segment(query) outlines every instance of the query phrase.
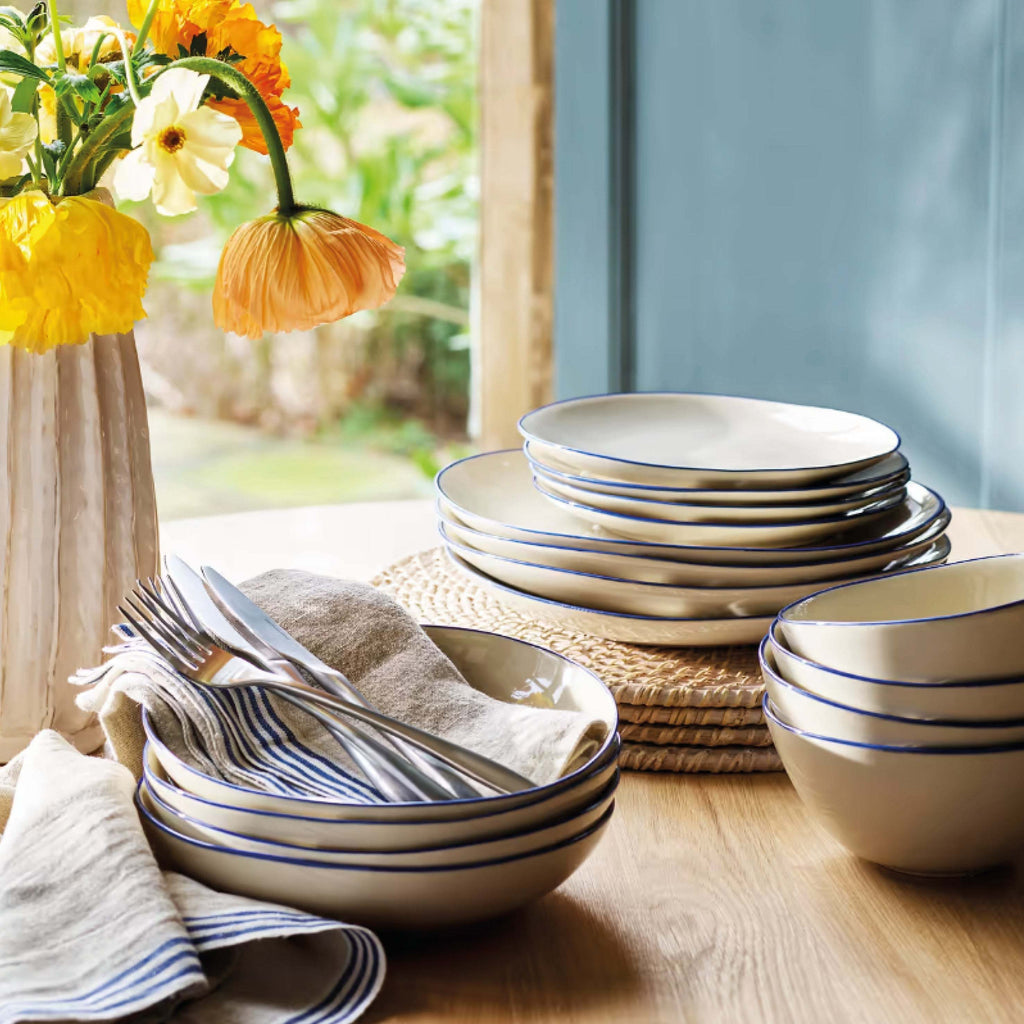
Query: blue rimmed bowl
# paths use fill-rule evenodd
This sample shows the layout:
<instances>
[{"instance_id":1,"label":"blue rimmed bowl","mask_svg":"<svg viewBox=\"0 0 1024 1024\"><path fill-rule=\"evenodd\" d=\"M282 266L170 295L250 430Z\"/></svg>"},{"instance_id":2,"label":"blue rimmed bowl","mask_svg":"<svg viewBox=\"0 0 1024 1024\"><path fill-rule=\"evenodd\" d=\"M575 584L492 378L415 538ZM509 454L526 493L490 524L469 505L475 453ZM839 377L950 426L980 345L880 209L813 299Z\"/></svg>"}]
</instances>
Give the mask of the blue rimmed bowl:
<instances>
[{"instance_id":1,"label":"blue rimmed bowl","mask_svg":"<svg viewBox=\"0 0 1024 1024\"><path fill-rule=\"evenodd\" d=\"M1024 553L987 557L893 574L888 576L829 588L782 609L778 619L779 638L793 654L826 667L864 677L922 683L960 682L1024 676Z\"/></svg>"},{"instance_id":2,"label":"blue rimmed bowl","mask_svg":"<svg viewBox=\"0 0 1024 1024\"><path fill-rule=\"evenodd\" d=\"M932 876L972 873L1009 863L1024 854L1024 743L995 747L900 747L866 744L812 733L783 722L766 693L762 709L777 752L799 796L820 824L848 850L860 857L899 871Z\"/></svg>"},{"instance_id":3,"label":"blue rimmed bowl","mask_svg":"<svg viewBox=\"0 0 1024 1024\"><path fill-rule=\"evenodd\" d=\"M918 683L895 680L875 679L827 668L794 654L780 638L778 623L774 623L766 637L776 671L786 682L831 701L864 711L913 719L926 719L966 722L1024 720L1024 678L983 680L961 683Z\"/></svg>"},{"instance_id":4,"label":"blue rimmed bowl","mask_svg":"<svg viewBox=\"0 0 1024 1024\"><path fill-rule=\"evenodd\" d=\"M1024 742L1024 720L961 722L950 720L929 721L863 710L813 694L785 680L779 672L773 651L766 637L759 648L759 659L767 693L777 714L785 723L809 732L857 742L895 746L997 746Z\"/></svg>"}]
</instances>

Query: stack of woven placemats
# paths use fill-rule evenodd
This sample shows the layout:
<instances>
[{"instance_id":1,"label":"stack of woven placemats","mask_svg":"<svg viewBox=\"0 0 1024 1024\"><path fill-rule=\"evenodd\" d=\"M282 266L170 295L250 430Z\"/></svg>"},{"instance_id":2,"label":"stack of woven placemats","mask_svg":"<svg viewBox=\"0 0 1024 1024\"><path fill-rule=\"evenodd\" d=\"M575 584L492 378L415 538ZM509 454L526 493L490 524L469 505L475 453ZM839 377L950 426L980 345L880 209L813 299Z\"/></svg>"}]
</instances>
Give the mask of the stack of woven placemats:
<instances>
[{"instance_id":1,"label":"stack of woven placemats","mask_svg":"<svg viewBox=\"0 0 1024 1024\"><path fill-rule=\"evenodd\" d=\"M619 705L623 746L620 764L629 769L680 772L756 772L782 769L762 718L760 703L763 691L754 648L667 648L641 647L563 631L532 620L507 608L467 576L438 548L406 558L383 571L373 582L398 600L423 622L480 628L512 636L558 651L595 671L612 690Z\"/></svg>"}]
</instances>

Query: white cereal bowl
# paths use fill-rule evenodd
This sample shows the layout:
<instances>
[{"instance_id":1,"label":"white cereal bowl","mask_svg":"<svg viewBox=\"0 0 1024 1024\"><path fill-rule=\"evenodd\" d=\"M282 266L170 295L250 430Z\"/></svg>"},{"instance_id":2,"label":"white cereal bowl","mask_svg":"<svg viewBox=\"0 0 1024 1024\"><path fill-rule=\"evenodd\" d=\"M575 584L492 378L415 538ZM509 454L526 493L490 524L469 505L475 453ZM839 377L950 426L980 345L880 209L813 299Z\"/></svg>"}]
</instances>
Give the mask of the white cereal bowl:
<instances>
[{"instance_id":1,"label":"white cereal bowl","mask_svg":"<svg viewBox=\"0 0 1024 1024\"><path fill-rule=\"evenodd\" d=\"M998 746L1024 742L1024 720L1009 722L986 722L926 721L860 710L809 692L785 680L779 673L767 636L759 648L760 665L767 693L779 718L785 723L803 731L860 743L899 746L939 747L954 746Z\"/></svg>"},{"instance_id":2,"label":"white cereal bowl","mask_svg":"<svg viewBox=\"0 0 1024 1024\"><path fill-rule=\"evenodd\" d=\"M464 865L390 868L361 865L326 864L299 857L287 857L226 848L180 834L155 818L137 798L136 804L150 842L162 865L192 877L218 890L296 907L321 915L382 929L431 929L459 925L499 916L539 898L559 886L585 861L602 837L614 809L612 805L595 824L568 839L531 852Z\"/></svg>"},{"instance_id":3,"label":"white cereal bowl","mask_svg":"<svg viewBox=\"0 0 1024 1024\"><path fill-rule=\"evenodd\" d=\"M606 764L610 750L617 743L617 706L609 690L595 674L564 656L529 643L496 634L458 627L424 626L427 635L449 657L470 685L494 699L546 708L580 711L605 726L605 734L586 763L554 782L503 796L422 803L346 804L328 800L283 796L240 787L209 776L177 757L158 737L147 714L143 713L143 723L154 754L171 780L182 789L212 801L253 809L318 818L385 822L448 821L475 817L556 800L574 801L581 783L592 787L594 768Z\"/></svg>"},{"instance_id":4,"label":"white cereal bowl","mask_svg":"<svg viewBox=\"0 0 1024 1024\"><path fill-rule=\"evenodd\" d=\"M546 566L484 553L451 540L441 528L449 551L487 575L531 594L597 610L649 616L705 618L745 617L774 614L787 604L821 588L817 582L778 586L759 586L724 588L708 587L687 587L617 578Z\"/></svg>"},{"instance_id":5,"label":"white cereal bowl","mask_svg":"<svg viewBox=\"0 0 1024 1024\"><path fill-rule=\"evenodd\" d=\"M890 428L869 418L847 412L733 396L666 392L601 395L558 402L530 412L519 421L520 432L530 444L557 451L559 459L582 475L605 474L621 481L655 486L754 489L780 487L795 488L838 477L875 464L898 448L899 436Z\"/></svg>"},{"instance_id":6,"label":"white cereal bowl","mask_svg":"<svg viewBox=\"0 0 1024 1024\"><path fill-rule=\"evenodd\" d=\"M568 813L549 823L503 837L472 843L465 843L403 851L358 851L346 849L312 847L252 836L208 825L179 811L159 797L144 777L139 785L139 798L152 817L184 836L235 850L285 857L296 857L326 864L342 864L351 866L412 867L452 866L521 855L562 842L595 825L612 804L619 779L617 772L606 787L585 807Z\"/></svg>"},{"instance_id":7,"label":"white cereal bowl","mask_svg":"<svg viewBox=\"0 0 1024 1024\"><path fill-rule=\"evenodd\" d=\"M780 586L814 582L820 587L853 577L939 563L948 557L951 542L944 535L946 519L939 519L915 540L892 550L829 562L812 562L805 565L718 565L546 544L497 536L469 528L440 511L438 527L443 539L484 553L545 566L636 581L698 587L739 587Z\"/></svg>"},{"instance_id":8,"label":"white cereal bowl","mask_svg":"<svg viewBox=\"0 0 1024 1024\"><path fill-rule=\"evenodd\" d=\"M747 524L751 525L788 524L883 511L899 504L905 497L905 486L901 484L890 488L846 498L795 504L774 504L740 505L697 503L605 494L574 485L535 468L535 480L542 493L565 499L571 503L611 513L682 523L704 523L714 525Z\"/></svg>"},{"instance_id":9,"label":"white cereal bowl","mask_svg":"<svg viewBox=\"0 0 1024 1024\"><path fill-rule=\"evenodd\" d=\"M763 706L766 721L778 754L801 799L826 830L855 855L893 869L916 874L947 875L971 873L1009 863L1024 852L1024 744L1002 747L901 748L862 744L807 733L781 722L766 694Z\"/></svg>"},{"instance_id":10,"label":"white cereal bowl","mask_svg":"<svg viewBox=\"0 0 1024 1024\"><path fill-rule=\"evenodd\" d=\"M780 640L795 654L829 668L871 678L933 683L1005 678L1024 675L1024 554L988 557L909 571L823 590L782 610L779 617Z\"/></svg>"},{"instance_id":11,"label":"white cereal bowl","mask_svg":"<svg viewBox=\"0 0 1024 1024\"><path fill-rule=\"evenodd\" d=\"M1005 680L984 680L965 683L916 683L866 678L827 668L792 653L782 642L776 622L769 631L768 641L778 674L787 682L832 701L865 711L914 719L932 719L967 722L1024 720L1024 678Z\"/></svg>"},{"instance_id":12,"label":"white cereal bowl","mask_svg":"<svg viewBox=\"0 0 1024 1024\"><path fill-rule=\"evenodd\" d=\"M494 537L627 555L636 555L698 564L755 566L802 565L864 557L908 545L940 523L948 523L949 513L939 495L913 482L908 485L906 501L867 526L826 538L818 545L778 548L680 544L630 540L577 517L568 508L544 497L535 487L528 462L520 449L490 452L457 460L439 472L435 481L441 517ZM739 538L730 535L734 546Z\"/></svg>"},{"instance_id":13,"label":"white cereal bowl","mask_svg":"<svg viewBox=\"0 0 1024 1024\"><path fill-rule=\"evenodd\" d=\"M526 442L523 450L535 473L541 473L567 484L596 493L662 501L712 505L744 506L801 504L838 500L874 491L881 491L904 485L910 480L909 463L901 453L895 452L869 467L825 483L814 484L798 489L741 490L737 489L712 490L695 488L647 487L643 485L618 482L607 476L580 476L558 458L557 450Z\"/></svg>"},{"instance_id":14,"label":"white cereal bowl","mask_svg":"<svg viewBox=\"0 0 1024 1024\"><path fill-rule=\"evenodd\" d=\"M243 834L249 837L314 849L341 849L359 852L411 851L485 841L540 828L589 806L616 778L619 744L618 738L575 784L541 799L514 807L489 811L479 809L475 816L442 820L375 820L363 812L364 805L325 805L312 801L272 801L270 807L253 807L247 791L223 783L217 788L205 784L208 777L179 776L202 793L180 786L157 757L155 746L148 743L143 774L150 791L177 814L205 827ZM323 816L329 808L334 816Z\"/></svg>"}]
</instances>

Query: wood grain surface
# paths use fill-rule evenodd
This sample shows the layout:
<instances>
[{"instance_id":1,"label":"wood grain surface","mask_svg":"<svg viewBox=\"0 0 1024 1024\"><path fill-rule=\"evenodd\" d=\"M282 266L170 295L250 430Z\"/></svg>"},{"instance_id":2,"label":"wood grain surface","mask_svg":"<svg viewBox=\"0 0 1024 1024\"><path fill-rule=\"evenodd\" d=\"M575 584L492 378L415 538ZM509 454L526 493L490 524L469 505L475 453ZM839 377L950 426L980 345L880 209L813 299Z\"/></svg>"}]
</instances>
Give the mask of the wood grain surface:
<instances>
[{"instance_id":1,"label":"wood grain surface","mask_svg":"<svg viewBox=\"0 0 1024 1024\"><path fill-rule=\"evenodd\" d=\"M1016 1022L1024 1012L1024 874L1008 869L965 880L918 880L892 873L851 857L806 813L785 776L661 776L626 773L609 835L588 863L556 893L512 917L448 936L385 937L390 963L386 989L366 1020L456 1024L556 1022L563 1024L682 1024L686 1022ZM951 532L957 559L1024 548L1024 516L958 511Z\"/></svg>"},{"instance_id":2,"label":"wood grain surface","mask_svg":"<svg viewBox=\"0 0 1024 1024\"><path fill-rule=\"evenodd\" d=\"M914 880L852 858L806 813L785 776L660 776L626 772L606 839L580 871L555 893L520 913L457 934L384 937L390 963L384 991L364 1019L371 1024L662 1024L761 1022L832 1024L888 1022L1016 1022L1024 1018L1024 874L1009 869L966 880ZM230 568L240 577L275 566L292 565L356 576L436 542L429 501L246 514L164 524L164 550L180 549L200 563L235 558ZM955 559L1024 549L1024 515L956 510L950 531Z\"/></svg>"}]
</instances>

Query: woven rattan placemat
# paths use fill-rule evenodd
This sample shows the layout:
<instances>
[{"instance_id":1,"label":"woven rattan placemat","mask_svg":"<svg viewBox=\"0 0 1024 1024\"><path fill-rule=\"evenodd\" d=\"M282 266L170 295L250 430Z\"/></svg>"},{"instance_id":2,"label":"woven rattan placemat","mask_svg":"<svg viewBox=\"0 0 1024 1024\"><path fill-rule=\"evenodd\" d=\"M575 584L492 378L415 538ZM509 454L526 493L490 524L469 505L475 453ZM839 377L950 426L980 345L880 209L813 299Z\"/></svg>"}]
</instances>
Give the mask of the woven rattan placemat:
<instances>
[{"instance_id":1,"label":"woven rattan placemat","mask_svg":"<svg viewBox=\"0 0 1024 1024\"><path fill-rule=\"evenodd\" d=\"M623 721L639 725L675 727L676 731L660 733L671 745L650 744L653 733L639 734L638 742L626 741L621 762L624 767L670 771L758 771L778 768L774 750L764 745L764 731L749 728L764 725L759 706L763 690L754 647L680 648L644 647L568 632L534 620L503 606L495 595L475 582L448 559L439 547L403 559L381 572L372 582L392 596L422 622L480 628L515 637L552 649L592 669L606 682L618 701ZM709 740L719 738L706 730L713 726L730 731L730 746L710 746ZM748 748L740 743L759 744Z\"/></svg>"}]
</instances>

